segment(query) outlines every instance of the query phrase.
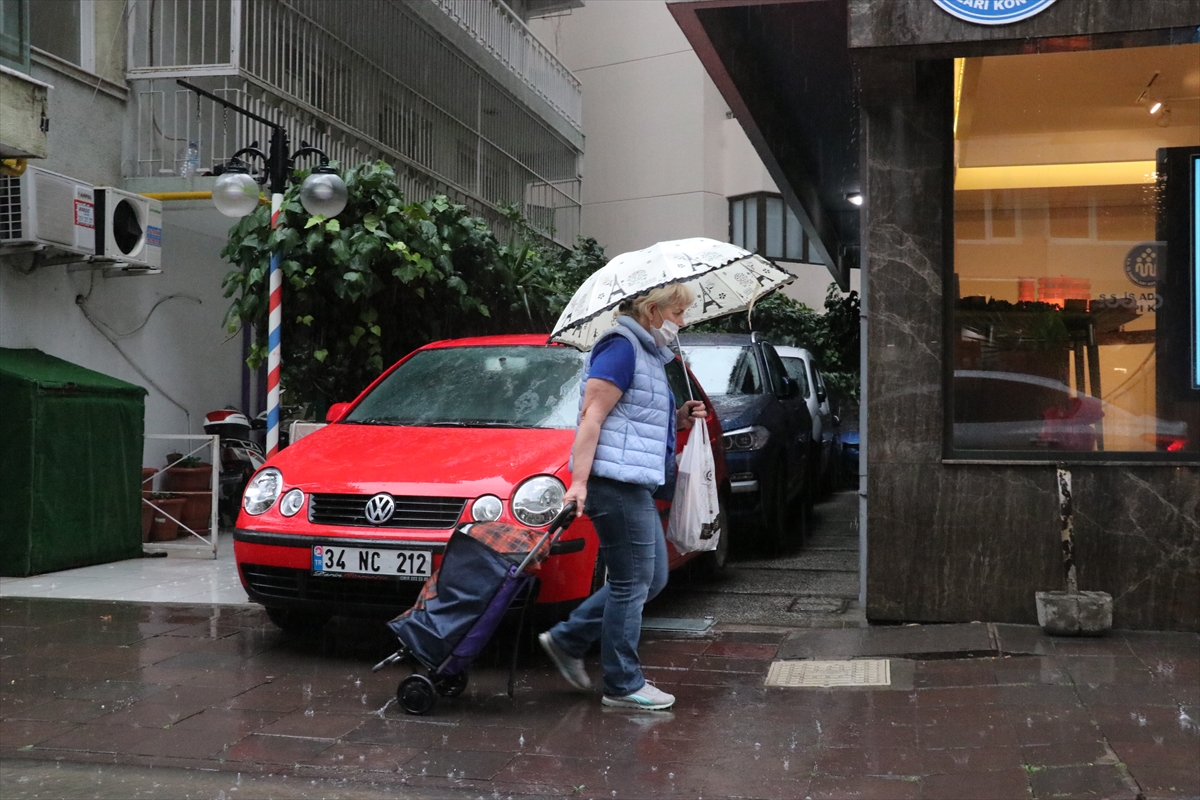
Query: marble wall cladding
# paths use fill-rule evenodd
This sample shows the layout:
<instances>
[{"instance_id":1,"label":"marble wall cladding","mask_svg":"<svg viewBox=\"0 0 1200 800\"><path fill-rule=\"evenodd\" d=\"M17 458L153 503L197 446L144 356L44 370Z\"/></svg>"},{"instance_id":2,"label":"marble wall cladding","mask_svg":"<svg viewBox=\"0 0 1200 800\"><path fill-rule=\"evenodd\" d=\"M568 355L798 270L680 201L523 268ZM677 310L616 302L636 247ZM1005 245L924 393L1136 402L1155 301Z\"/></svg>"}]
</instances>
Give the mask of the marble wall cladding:
<instances>
[{"instance_id":1,"label":"marble wall cladding","mask_svg":"<svg viewBox=\"0 0 1200 800\"><path fill-rule=\"evenodd\" d=\"M942 388L944 194L948 177L949 131L943 110L950 107L952 87L951 62L901 63L867 58L858 65L864 154L863 258L869 266L864 272L868 296L868 420L872 462L936 463L940 457L943 421Z\"/></svg>"},{"instance_id":2,"label":"marble wall cladding","mask_svg":"<svg viewBox=\"0 0 1200 800\"><path fill-rule=\"evenodd\" d=\"M1109 592L1114 598L1114 627L1131 628L1200 630L1200 467L1078 467L1071 467L1074 497L1075 543L1080 588Z\"/></svg>"},{"instance_id":3,"label":"marble wall cladding","mask_svg":"<svg viewBox=\"0 0 1200 800\"><path fill-rule=\"evenodd\" d=\"M973 620L1036 623L1034 591L1064 588L1055 471L1052 466L1015 468L999 466L944 466L940 464L882 463L871 460L868 477L868 548L867 617L872 620L965 622Z\"/></svg>"},{"instance_id":4,"label":"marble wall cladding","mask_svg":"<svg viewBox=\"0 0 1200 800\"><path fill-rule=\"evenodd\" d=\"M1116 33L1177 27L1194 27L1200 25L1200 4L1193 0L1060 0L1042 12L1026 20L1005 25L979 25L957 19L941 9L931 0L848 0L850 48L857 48L908 45L931 45L961 42L979 42Z\"/></svg>"},{"instance_id":5,"label":"marble wall cladding","mask_svg":"<svg viewBox=\"0 0 1200 800\"><path fill-rule=\"evenodd\" d=\"M947 254L948 172L951 168L951 67L948 61L902 63L864 52L857 60L861 124L864 201L862 239L867 324L868 518L867 616L871 620L1036 622L1034 591L1063 588L1057 494L1054 465L943 464L944 272L952 268ZM1193 467L1087 466L1075 468L1076 534L1080 587L1114 595L1114 622L1119 627L1200 630L1200 469Z\"/></svg>"}]
</instances>

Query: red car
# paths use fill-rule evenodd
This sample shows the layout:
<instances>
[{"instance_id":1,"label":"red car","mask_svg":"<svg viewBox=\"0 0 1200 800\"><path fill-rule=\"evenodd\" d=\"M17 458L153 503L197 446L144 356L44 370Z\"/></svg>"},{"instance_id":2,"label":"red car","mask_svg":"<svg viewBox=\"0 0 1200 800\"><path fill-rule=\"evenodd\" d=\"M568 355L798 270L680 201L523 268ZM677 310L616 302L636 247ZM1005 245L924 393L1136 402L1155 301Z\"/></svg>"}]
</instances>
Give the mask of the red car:
<instances>
[{"instance_id":1,"label":"red car","mask_svg":"<svg viewBox=\"0 0 1200 800\"><path fill-rule=\"evenodd\" d=\"M452 530L461 523L496 519L533 528L545 527L562 507L579 400L579 384L585 355L571 348L547 343L545 335L512 335L441 341L419 348L382 375L352 403L336 403L326 416L331 423L279 452L252 479L245 492L234 536L234 550L241 580L250 598L264 606L278 627L295 632L315 629L335 614L355 616L394 615L410 606L421 586L438 563ZM585 515L575 522L557 543L542 570L538 603L566 603L584 598L603 581L594 529ZM710 402L693 378L693 392L708 408L707 432L713 445L723 512L728 491L720 425ZM678 404L688 398L683 365L677 360L666 367ZM719 569L729 550L724 519L719 549L702 555ZM693 557L670 549L672 569Z\"/></svg>"}]
</instances>

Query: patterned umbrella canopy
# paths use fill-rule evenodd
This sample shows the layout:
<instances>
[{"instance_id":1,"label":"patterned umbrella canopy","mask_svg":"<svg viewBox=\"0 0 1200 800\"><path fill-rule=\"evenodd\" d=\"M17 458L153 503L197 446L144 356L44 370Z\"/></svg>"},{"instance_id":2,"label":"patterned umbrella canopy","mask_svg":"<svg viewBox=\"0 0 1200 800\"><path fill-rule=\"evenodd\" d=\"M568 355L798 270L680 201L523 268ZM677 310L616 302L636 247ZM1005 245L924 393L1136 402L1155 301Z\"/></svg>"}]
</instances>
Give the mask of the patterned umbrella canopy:
<instances>
[{"instance_id":1,"label":"patterned umbrella canopy","mask_svg":"<svg viewBox=\"0 0 1200 800\"><path fill-rule=\"evenodd\" d=\"M745 310L762 297L794 280L794 276L762 257L731 244L705 238L692 238L658 243L642 250L621 254L590 276L575 293L555 325L549 339L587 351L601 335L615 325L618 307L625 299L644 294L657 287L678 282L686 283L695 291L696 300L684 312L684 324L690 325Z\"/></svg>"}]
</instances>

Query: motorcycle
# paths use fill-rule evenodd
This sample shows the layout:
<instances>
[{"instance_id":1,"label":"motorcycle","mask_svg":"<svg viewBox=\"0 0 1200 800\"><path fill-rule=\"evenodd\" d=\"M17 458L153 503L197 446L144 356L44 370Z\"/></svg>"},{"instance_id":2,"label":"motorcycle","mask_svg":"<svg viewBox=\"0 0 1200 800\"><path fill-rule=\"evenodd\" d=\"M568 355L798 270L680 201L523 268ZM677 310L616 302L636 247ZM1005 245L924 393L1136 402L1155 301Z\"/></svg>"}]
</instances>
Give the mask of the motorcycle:
<instances>
[{"instance_id":1,"label":"motorcycle","mask_svg":"<svg viewBox=\"0 0 1200 800\"><path fill-rule=\"evenodd\" d=\"M244 490L250 479L265 462L265 453L262 445L252 435L252 426L246 416L234 408L227 408L207 413L205 419L204 430L206 434L220 436L220 458L218 510L222 526L234 525L238 515Z\"/></svg>"}]
</instances>

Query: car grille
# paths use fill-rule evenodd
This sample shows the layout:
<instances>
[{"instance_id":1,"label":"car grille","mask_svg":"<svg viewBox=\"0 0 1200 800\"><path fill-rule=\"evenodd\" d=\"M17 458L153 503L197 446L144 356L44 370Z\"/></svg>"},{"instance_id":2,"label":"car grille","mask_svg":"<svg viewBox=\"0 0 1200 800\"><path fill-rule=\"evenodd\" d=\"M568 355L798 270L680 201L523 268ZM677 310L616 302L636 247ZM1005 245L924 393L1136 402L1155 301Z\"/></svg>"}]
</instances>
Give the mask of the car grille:
<instances>
[{"instance_id":1,"label":"car grille","mask_svg":"<svg viewBox=\"0 0 1200 800\"><path fill-rule=\"evenodd\" d=\"M310 499L309 521L315 524L360 526L388 528L451 529L461 517L466 502L465 498L421 497L393 496L395 508L392 518L381 525L375 525L367 520L365 513L366 504L373 495L335 494L313 494Z\"/></svg>"},{"instance_id":2,"label":"car grille","mask_svg":"<svg viewBox=\"0 0 1200 800\"><path fill-rule=\"evenodd\" d=\"M340 608L351 606L364 607L375 607L390 613L397 613L411 607L423 585L422 581L408 581L383 578L340 578L315 576L306 570L250 564L241 564L242 574L252 591L262 600L313 601Z\"/></svg>"}]
</instances>

